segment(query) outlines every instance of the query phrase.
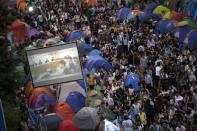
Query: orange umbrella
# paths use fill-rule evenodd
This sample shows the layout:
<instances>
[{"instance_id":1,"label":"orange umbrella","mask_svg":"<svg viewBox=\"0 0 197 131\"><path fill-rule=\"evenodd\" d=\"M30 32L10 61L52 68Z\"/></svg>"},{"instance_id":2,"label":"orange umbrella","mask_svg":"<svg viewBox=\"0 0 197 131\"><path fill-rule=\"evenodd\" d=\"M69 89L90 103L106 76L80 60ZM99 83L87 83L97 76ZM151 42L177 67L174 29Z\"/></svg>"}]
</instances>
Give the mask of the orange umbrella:
<instances>
[{"instance_id":1,"label":"orange umbrella","mask_svg":"<svg viewBox=\"0 0 197 131\"><path fill-rule=\"evenodd\" d=\"M55 110L55 112L59 114L63 117L68 120L72 120L75 114L71 107L70 106L70 105L64 102L59 102L56 107Z\"/></svg>"},{"instance_id":2,"label":"orange umbrella","mask_svg":"<svg viewBox=\"0 0 197 131\"><path fill-rule=\"evenodd\" d=\"M40 94L44 92L45 93L48 95L53 96L53 95L50 89L49 89L45 87L40 87L36 88L33 90L28 102L29 102L29 106L30 105L34 97L36 97Z\"/></svg>"},{"instance_id":3,"label":"orange umbrella","mask_svg":"<svg viewBox=\"0 0 197 131\"><path fill-rule=\"evenodd\" d=\"M26 11L27 10L27 6L28 4L23 0L16 0L16 5L17 9L18 9L22 11Z\"/></svg>"}]
</instances>

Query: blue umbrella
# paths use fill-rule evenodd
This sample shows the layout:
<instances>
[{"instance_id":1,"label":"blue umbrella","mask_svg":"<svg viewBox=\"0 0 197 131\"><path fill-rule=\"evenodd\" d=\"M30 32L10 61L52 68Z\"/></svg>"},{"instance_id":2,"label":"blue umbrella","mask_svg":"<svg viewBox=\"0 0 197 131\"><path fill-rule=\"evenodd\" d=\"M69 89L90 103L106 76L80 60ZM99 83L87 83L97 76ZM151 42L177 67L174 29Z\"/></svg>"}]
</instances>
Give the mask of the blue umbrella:
<instances>
[{"instance_id":1,"label":"blue umbrella","mask_svg":"<svg viewBox=\"0 0 197 131\"><path fill-rule=\"evenodd\" d=\"M124 83L125 85L126 86L131 87L131 85L135 92L138 91L139 91L139 76L137 74L131 73L133 74L128 75Z\"/></svg>"},{"instance_id":2,"label":"blue umbrella","mask_svg":"<svg viewBox=\"0 0 197 131\"><path fill-rule=\"evenodd\" d=\"M189 31L193 29L191 28L193 27L187 26L184 27L180 28L182 27L178 28L176 28L175 35L174 33L175 37L177 37L179 40L179 42L184 42L186 36Z\"/></svg>"},{"instance_id":3,"label":"blue umbrella","mask_svg":"<svg viewBox=\"0 0 197 131\"><path fill-rule=\"evenodd\" d=\"M68 37L67 39L69 42L76 41L78 39L84 38L85 36L82 31L73 31L75 32L71 32Z\"/></svg>"},{"instance_id":4,"label":"blue umbrella","mask_svg":"<svg viewBox=\"0 0 197 131\"><path fill-rule=\"evenodd\" d=\"M141 22L143 22L151 19L159 21L159 19L160 21L162 17L158 14L147 13L144 13L140 14L139 18Z\"/></svg>"},{"instance_id":5,"label":"blue umbrella","mask_svg":"<svg viewBox=\"0 0 197 131\"><path fill-rule=\"evenodd\" d=\"M66 103L68 103L70 105L74 112L78 112L79 110L85 106L85 98L81 93L74 91L72 93L71 91L66 99Z\"/></svg>"},{"instance_id":6,"label":"blue umbrella","mask_svg":"<svg viewBox=\"0 0 197 131\"><path fill-rule=\"evenodd\" d=\"M160 22L158 23L156 28L157 28L160 33L163 34L167 33L167 27L170 22L170 20L160 20L162 21L158 21Z\"/></svg>"},{"instance_id":7,"label":"blue umbrella","mask_svg":"<svg viewBox=\"0 0 197 131\"><path fill-rule=\"evenodd\" d=\"M185 44L192 50L196 48L197 42L197 31L195 30L191 31L187 34L187 35L184 41Z\"/></svg>"},{"instance_id":8,"label":"blue umbrella","mask_svg":"<svg viewBox=\"0 0 197 131\"><path fill-rule=\"evenodd\" d=\"M79 46L78 44L79 54L81 56L88 54L92 49L93 49L91 45L87 44L80 44Z\"/></svg>"},{"instance_id":9,"label":"blue umbrella","mask_svg":"<svg viewBox=\"0 0 197 131\"><path fill-rule=\"evenodd\" d=\"M101 55L101 51L100 51L96 49L95 49L88 53L89 56L93 56L97 55L100 56Z\"/></svg>"},{"instance_id":10,"label":"blue umbrella","mask_svg":"<svg viewBox=\"0 0 197 131\"><path fill-rule=\"evenodd\" d=\"M102 57L100 56L90 56L85 66L90 72L92 69L97 69L95 70L102 69L108 70L112 69L112 65L106 60Z\"/></svg>"},{"instance_id":11,"label":"blue umbrella","mask_svg":"<svg viewBox=\"0 0 197 131\"><path fill-rule=\"evenodd\" d=\"M123 21L126 20L128 15L131 11L131 9L127 7L124 7L120 9L117 14L118 19Z\"/></svg>"}]
</instances>

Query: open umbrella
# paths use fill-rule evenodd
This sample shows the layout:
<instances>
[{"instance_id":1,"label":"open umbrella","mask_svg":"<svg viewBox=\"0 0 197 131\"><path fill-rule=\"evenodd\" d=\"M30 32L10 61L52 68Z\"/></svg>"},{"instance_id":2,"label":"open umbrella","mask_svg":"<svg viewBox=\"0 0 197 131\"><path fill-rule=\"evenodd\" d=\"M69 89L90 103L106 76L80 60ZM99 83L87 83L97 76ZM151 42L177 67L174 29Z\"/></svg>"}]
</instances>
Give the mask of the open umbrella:
<instances>
[{"instance_id":1,"label":"open umbrella","mask_svg":"<svg viewBox=\"0 0 197 131\"><path fill-rule=\"evenodd\" d=\"M87 54L90 56L96 55L100 56L101 55L101 51L100 51L96 49L93 50Z\"/></svg>"},{"instance_id":2,"label":"open umbrella","mask_svg":"<svg viewBox=\"0 0 197 131\"><path fill-rule=\"evenodd\" d=\"M190 18L190 16L188 14L184 13L183 13L172 11L170 19L173 20L180 20L184 18Z\"/></svg>"},{"instance_id":3,"label":"open umbrella","mask_svg":"<svg viewBox=\"0 0 197 131\"><path fill-rule=\"evenodd\" d=\"M183 20L183 21L177 23L176 26L179 27L186 26L190 26L195 29L197 29L197 25L192 19L186 18L184 19Z\"/></svg>"},{"instance_id":4,"label":"open umbrella","mask_svg":"<svg viewBox=\"0 0 197 131\"><path fill-rule=\"evenodd\" d=\"M160 15L164 18L170 19L170 13L171 15L170 9L164 6L160 5L161 6L157 6L153 11L153 14L159 14Z\"/></svg>"},{"instance_id":5,"label":"open umbrella","mask_svg":"<svg viewBox=\"0 0 197 131\"><path fill-rule=\"evenodd\" d=\"M79 55L82 56L87 54L92 50L92 46L88 44L80 44L79 46L78 44Z\"/></svg>"},{"instance_id":6,"label":"open umbrella","mask_svg":"<svg viewBox=\"0 0 197 131\"><path fill-rule=\"evenodd\" d=\"M118 19L123 21L126 20L128 15L131 11L128 7L124 7L122 8L118 11L117 16Z\"/></svg>"},{"instance_id":7,"label":"open umbrella","mask_svg":"<svg viewBox=\"0 0 197 131\"><path fill-rule=\"evenodd\" d=\"M131 73L133 74L129 74L126 79L124 83L125 85L126 86L131 87L135 90L133 91L139 91L139 76L137 74Z\"/></svg>"},{"instance_id":8,"label":"open umbrella","mask_svg":"<svg viewBox=\"0 0 197 131\"><path fill-rule=\"evenodd\" d=\"M76 115L74 116L73 121L75 124L76 125L81 129L87 129L92 130L90 129L94 130L98 125L100 121L100 119L97 113L97 110L93 108L89 107L85 107L83 108L79 111L78 111Z\"/></svg>"},{"instance_id":9,"label":"open umbrella","mask_svg":"<svg viewBox=\"0 0 197 131\"><path fill-rule=\"evenodd\" d=\"M72 120L75 114L71 107L70 106L70 105L64 102L60 102L56 105L55 112L61 115L64 119L68 120Z\"/></svg>"},{"instance_id":10,"label":"open umbrella","mask_svg":"<svg viewBox=\"0 0 197 131\"><path fill-rule=\"evenodd\" d=\"M188 32L185 38L184 43L192 50L194 50L197 46L197 30L192 30Z\"/></svg>"},{"instance_id":11,"label":"open umbrella","mask_svg":"<svg viewBox=\"0 0 197 131\"><path fill-rule=\"evenodd\" d=\"M178 38L180 42L184 42L186 36L189 31L193 29L193 28L189 26L187 26L180 28L181 27L177 28L176 29L175 34L174 34L176 38Z\"/></svg>"},{"instance_id":12,"label":"open umbrella","mask_svg":"<svg viewBox=\"0 0 197 131\"><path fill-rule=\"evenodd\" d=\"M68 35L67 41L68 40L69 42L76 41L77 40L85 37L82 31L74 31L72 32Z\"/></svg>"}]
</instances>

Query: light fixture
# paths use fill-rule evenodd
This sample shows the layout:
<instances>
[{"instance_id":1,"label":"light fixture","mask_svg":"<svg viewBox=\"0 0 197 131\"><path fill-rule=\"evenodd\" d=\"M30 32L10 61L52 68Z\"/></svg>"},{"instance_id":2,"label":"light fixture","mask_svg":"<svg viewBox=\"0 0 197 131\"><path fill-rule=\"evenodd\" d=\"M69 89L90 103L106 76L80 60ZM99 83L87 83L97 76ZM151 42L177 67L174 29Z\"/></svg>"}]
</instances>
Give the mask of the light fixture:
<instances>
[{"instance_id":1,"label":"light fixture","mask_svg":"<svg viewBox=\"0 0 197 131\"><path fill-rule=\"evenodd\" d=\"M33 12L33 10L34 10L32 6L31 6L28 8L29 12Z\"/></svg>"}]
</instances>

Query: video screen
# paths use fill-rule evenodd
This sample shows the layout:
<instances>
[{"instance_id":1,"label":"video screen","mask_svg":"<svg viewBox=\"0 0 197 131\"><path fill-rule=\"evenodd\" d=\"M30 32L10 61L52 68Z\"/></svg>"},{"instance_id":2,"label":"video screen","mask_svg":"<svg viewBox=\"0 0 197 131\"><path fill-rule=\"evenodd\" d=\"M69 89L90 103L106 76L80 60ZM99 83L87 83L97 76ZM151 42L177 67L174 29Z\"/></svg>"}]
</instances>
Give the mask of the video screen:
<instances>
[{"instance_id":1,"label":"video screen","mask_svg":"<svg viewBox=\"0 0 197 131\"><path fill-rule=\"evenodd\" d=\"M30 68L32 78L34 87L49 85L60 83L64 83L65 82L78 80L83 78L80 61L79 58L78 51L76 43L72 43L72 44L61 45L50 47L40 49L30 50L27 51L27 56Z\"/></svg>"}]
</instances>

